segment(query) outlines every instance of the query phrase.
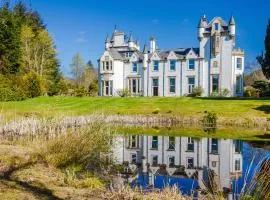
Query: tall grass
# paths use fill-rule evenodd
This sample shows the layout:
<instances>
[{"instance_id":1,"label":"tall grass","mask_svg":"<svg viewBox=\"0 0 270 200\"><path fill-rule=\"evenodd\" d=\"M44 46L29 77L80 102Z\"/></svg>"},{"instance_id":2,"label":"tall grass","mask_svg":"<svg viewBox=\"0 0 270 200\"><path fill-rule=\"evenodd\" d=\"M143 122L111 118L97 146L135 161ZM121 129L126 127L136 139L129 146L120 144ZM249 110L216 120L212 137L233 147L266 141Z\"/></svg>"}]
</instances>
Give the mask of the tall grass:
<instances>
[{"instance_id":1,"label":"tall grass","mask_svg":"<svg viewBox=\"0 0 270 200\"><path fill-rule=\"evenodd\" d=\"M43 158L51 164L57 167L66 167L72 165L82 165L88 168L97 170L103 167L102 164L106 163L107 159L100 155L110 153L111 149L110 143L112 136L109 129L101 122L96 122L90 126L84 127L74 130L69 130L66 134L51 140L43 141L42 147L40 152Z\"/></svg>"}]
</instances>

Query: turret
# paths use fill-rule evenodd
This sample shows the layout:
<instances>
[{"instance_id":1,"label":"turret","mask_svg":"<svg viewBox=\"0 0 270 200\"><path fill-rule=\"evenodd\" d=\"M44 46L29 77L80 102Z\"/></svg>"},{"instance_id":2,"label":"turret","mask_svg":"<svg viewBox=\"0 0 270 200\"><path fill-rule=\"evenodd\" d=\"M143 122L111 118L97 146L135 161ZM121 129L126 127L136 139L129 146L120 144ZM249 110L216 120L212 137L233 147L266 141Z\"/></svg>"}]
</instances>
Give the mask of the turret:
<instances>
[{"instance_id":1,"label":"turret","mask_svg":"<svg viewBox=\"0 0 270 200\"><path fill-rule=\"evenodd\" d=\"M150 53L154 53L156 50L156 41L154 37L152 36L150 39Z\"/></svg>"},{"instance_id":2,"label":"turret","mask_svg":"<svg viewBox=\"0 0 270 200\"><path fill-rule=\"evenodd\" d=\"M232 15L229 22L229 32L232 37L234 37L236 33L235 22L234 18Z\"/></svg>"},{"instance_id":3,"label":"turret","mask_svg":"<svg viewBox=\"0 0 270 200\"><path fill-rule=\"evenodd\" d=\"M131 48L135 48L136 45L133 39L132 33L131 32L128 40L128 46Z\"/></svg>"},{"instance_id":4,"label":"turret","mask_svg":"<svg viewBox=\"0 0 270 200\"><path fill-rule=\"evenodd\" d=\"M140 45L138 40L136 40L135 45L138 51L139 50L140 52Z\"/></svg>"},{"instance_id":5,"label":"turret","mask_svg":"<svg viewBox=\"0 0 270 200\"><path fill-rule=\"evenodd\" d=\"M148 54L148 50L146 45L144 45L143 54L143 68L146 69L147 68Z\"/></svg>"},{"instance_id":6,"label":"turret","mask_svg":"<svg viewBox=\"0 0 270 200\"><path fill-rule=\"evenodd\" d=\"M107 34L105 41L105 48L107 51L110 47L110 40Z\"/></svg>"},{"instance_id":7,"label":"turret","mask_svg":"<svg viewBox=\"0 0 270 200\"><path fill-rule=\"evenodd\" d=\"M206 20L206 16L204 15L200 20L198 26L198 38L200 41L203 37L204 31L205 33L205 28L207 24Z\"/></svg>"}]
</instances>

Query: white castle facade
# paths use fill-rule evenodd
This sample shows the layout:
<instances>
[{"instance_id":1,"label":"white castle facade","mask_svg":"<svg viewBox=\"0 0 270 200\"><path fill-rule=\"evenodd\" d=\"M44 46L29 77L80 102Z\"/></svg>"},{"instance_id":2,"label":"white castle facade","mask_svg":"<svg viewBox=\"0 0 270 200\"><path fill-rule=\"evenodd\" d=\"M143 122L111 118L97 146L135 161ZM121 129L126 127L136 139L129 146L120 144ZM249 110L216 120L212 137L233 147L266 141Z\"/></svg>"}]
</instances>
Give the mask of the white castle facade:
<instances>
[{"instance_id":1,"label":"white castle facade","mask_svg":"<svg viewBox=\"0 0 270 200\"><path fill-rule=\"evenodd\" d=\"M107 37L105 43L105 51L98 61L99 63L99 96L118 96L120 90L128 90L132 96L185 96L190 95L195 87L199 87L203 88L203 96L208 96L221 93L225 89L229 92L228 96L243 96L244 52L244 51L235 47L236 36L236 27L234 17L230 18L229 23L226 23L222 18L218 17L213 18L209 23L204 15L200 20L198 27L198 32L199 48L179 48L164 50L157 48L157 43L154 37L150 37L150 49L145 45L142 52L138 41L135 42L131 33L127 41L125 38L125 33L117 30L114 31L111 38Z\"/></svg>"}]
</instances>

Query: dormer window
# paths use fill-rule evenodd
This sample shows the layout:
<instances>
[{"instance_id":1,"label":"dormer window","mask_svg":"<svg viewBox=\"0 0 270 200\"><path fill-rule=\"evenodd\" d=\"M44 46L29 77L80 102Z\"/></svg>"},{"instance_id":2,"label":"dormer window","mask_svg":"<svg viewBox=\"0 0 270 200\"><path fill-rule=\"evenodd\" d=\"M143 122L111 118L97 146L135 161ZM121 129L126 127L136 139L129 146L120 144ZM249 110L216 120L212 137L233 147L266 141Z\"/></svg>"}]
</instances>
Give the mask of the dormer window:
<instances>
[{"instance_id":1,"label":"dormer window","mask_svg":"<svg viewBox=\"0 0 270 200\"><path fill-rule=\"evenodd\" d=\"M218 31L219 29L219 23L215 23L214 26L215 26L215 30Z\"/></svg>"},{"instance_id":2,"label":"dormer window","mask_svg":"<svg viewBox=\"0 0 270 200\"><path fill-rule=\"evenodd\" d=\"M176 61L174 60L170 60L170 71L175 71L176 67Z\"/></svg>"},{"instance_id":3,"label":"dormer window","mask_svg":"<svg viewBox=\"0 0 270 200\"><path fill-rule=\"evenodd\" d=\"M195 60L194 59L190 59L188 65L188 69L190 70L194 70L195 68Z\"/></svg>"},{"instance_id":4,"label":"dormer window","mask_svg":"<svg viewBox=\"0 0 270 200\"><path fill-rule=\"evenodd\" d=\"M159 61L153 61L153 69L154 71L158 71L159 69Z\"/></svg>"},{"instance_id":5,"label":"dormer window","mask_svg":"<svg viewBox=\"0 0 270 200\"><path fill-rule=\"evenodd\" d=\"M130 56L131 58L132 53L130 52L126 52L125 55L125 57L129 58Z\"/></svg>"}]
</instances>

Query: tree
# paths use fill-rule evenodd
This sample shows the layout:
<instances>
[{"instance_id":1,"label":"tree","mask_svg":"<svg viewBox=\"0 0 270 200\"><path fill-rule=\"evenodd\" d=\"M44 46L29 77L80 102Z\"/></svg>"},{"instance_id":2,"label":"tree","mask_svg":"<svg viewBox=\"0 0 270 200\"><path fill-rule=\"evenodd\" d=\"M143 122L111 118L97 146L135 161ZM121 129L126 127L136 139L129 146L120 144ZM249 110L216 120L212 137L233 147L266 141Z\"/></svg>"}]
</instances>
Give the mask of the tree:
<instances>
[{"instance_id":1,"label":"tree","mask_svg":"<svg viewBox=\"0 0 270 200\"><path fill-rule=\"evenodd\" d=\"M70 65L72 74L75 80L76 84L80 84L81 82L81 78L82 78L85 66L85 65L81 56L79 53L77 53L73 56L72 61L72 63Z\"/></svg>"},{"instance_id":2,"label":"tree","mask_svg":"<svg viewBox=\"0 0 270 200\"><path fill-rule=\"evenodd\" d=\"M267 79L270 79L270 20L269 18L266 31L266 35L264 43L265 47L265 53L260 56L257 57L257 60L258 62L261 66L262 70L264 74Z\"/></svg>"},{"instance_id":3,"label":"tree","mask_svg":"<svg viewBox=\"0 0 270 200\"><path fill-rule=\"evenodd\" d=\"M16 19L10 9L8 4L5 4L4 6L0 8L0 22L1 20L0 27L0 73L5 75L6 74L15 74L19 71L21 64L21 60L20 39L20 24Z\"/></svg>"}]
</instances>

